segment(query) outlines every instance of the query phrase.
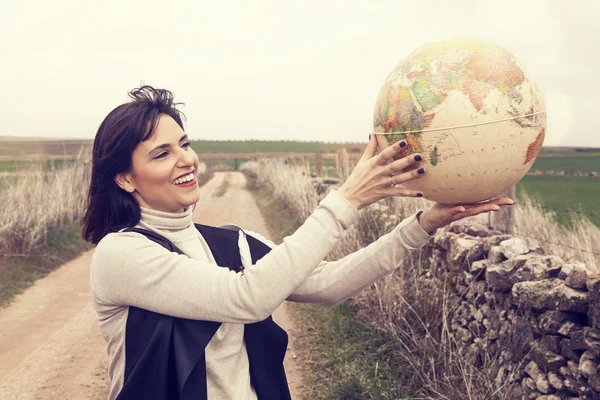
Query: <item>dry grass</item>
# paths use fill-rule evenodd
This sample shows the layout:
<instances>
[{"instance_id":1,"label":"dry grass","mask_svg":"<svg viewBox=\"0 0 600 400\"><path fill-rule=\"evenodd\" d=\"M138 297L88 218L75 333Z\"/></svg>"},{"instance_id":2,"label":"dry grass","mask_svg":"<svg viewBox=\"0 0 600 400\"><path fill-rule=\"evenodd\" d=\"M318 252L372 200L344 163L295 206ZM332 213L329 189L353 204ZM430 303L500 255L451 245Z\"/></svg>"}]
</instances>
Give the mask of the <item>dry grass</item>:
<instances>
[{"instance_id":1,"label":"dry grass","mask_svg":"<svg viewBox=\"0 0 600 400\"><path fill-rule=\"evenodd\" d=\"M310 216L318 204L318 199L311 183L310 172L304 165L293 165L285 164L285 159L277 158L272 159L261 159L257 161L250 161L241 165L240 170L247 171L257 177L256 185L264 188L270 191L276 199L291 210L303 221Z\"/></svg>"},{"instance_id":2,"label":"dry grass","mask_svg":"<svg viewBox=\"0 0 600 400\"><path fill-rule=\"evenodd\" d=\"M574 217L569 228L557 224L555 213L551 211L545 211L538 202L524 194L520 205L515 208L513 228L516 235L534 238L539 240L548 253L562 258L567 261L576 261L585 263L589 271L595 274L600 273L600 228L595 225L585 218Z\"/></svg>"},{"instance_id":3,"label":"dry grass","mask_svg":"<svg viewBox=\"0 0 600 400\"><path fill-rule=\"evenodd\" d=\"M512 374L499 369L499 360L484 353L481 366L476 366L455 341L448 325L455 307L456 297L445 283L424 278L429 272L429 256L427 247L413 253L396 272L374 284L354 299L358 318L388 338L387 346L393 349L395 361L403 366L403 372L398 375L398 395L414 399L510 399L509 386ZM517 235L535 237L546 245L548 253L560 256L567 260L585 262L591 271L597 271L598 258L590 253L599 252L600 234L598 228L587 220L574 221L572 229L559 227L550 213L543 212L539 207L515 206L514 230ZM294 211L304 221L312 212L320 199L314 191L307 168L286 165L280 160L271 159L247 163L242 167L256 175L259 187L268 188L276 199ZM385 200L361 210L360 221L348 230L328 258L335 260L366 246L393 229L401 220L430 204L426 199L398 199ZM572 249L547 245L556 241L569 245ZM345 163L344 156L339 155L340 162ZM484 223L487 217L480 216L479 220ZM324 366L323 374L331 373ZM329 349L322 349L323 354L328 354ZM524 204L532 204L531 200L526 200ZM516 365L513 371L520 369Z\"/></svg>"},{"instance_id":4,"label":"dry grass","mask_svg":"<svg viewBox=\"0 0 600 400\"><path fill-rule=\"evenodd\" d=\"M39 168L27 171L28 173L19 175L17 179L12 179L0 185L3 189L0 193L0 246L5 253L29 253L36 247L44 245L48 240L48 232L66 223L71 223L79 220L83 214L87 187L88 187L90 169L81 156L78 161L67 167L46 171Z\"/></svg>"}]
</instances>

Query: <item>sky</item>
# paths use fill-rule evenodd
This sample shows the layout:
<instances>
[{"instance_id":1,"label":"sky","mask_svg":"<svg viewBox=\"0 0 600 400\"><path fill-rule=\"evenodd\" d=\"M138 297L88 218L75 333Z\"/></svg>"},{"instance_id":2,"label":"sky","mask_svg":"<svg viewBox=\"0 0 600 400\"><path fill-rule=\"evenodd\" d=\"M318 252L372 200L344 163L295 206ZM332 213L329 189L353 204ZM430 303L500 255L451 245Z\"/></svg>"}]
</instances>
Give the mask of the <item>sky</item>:
<instances>
[{"instance_id":1,"label":"sky","mask_svg":"<svg viewBox=\"0 0 600 400\"><path fill-rule=\"evenodd\" d=\"M595 96L600 93L600 31L593 26L600 20L600 2L591 0L559 1L530 0L386 1L319 0L287 1L168 1L2 0L0 18L0 110L1 136L92 139L105 116L118 105L128 101L127 93L142 83L171 90L187 117L186 132L194 139L248 139L365 142L372 129L374 103L386 77L402 58L425 43L461 36L473 36L491 40L510 50L526 67L543 92L547 108L546 145L600 147L600 123Z\"/></svg>"}]
</instances>

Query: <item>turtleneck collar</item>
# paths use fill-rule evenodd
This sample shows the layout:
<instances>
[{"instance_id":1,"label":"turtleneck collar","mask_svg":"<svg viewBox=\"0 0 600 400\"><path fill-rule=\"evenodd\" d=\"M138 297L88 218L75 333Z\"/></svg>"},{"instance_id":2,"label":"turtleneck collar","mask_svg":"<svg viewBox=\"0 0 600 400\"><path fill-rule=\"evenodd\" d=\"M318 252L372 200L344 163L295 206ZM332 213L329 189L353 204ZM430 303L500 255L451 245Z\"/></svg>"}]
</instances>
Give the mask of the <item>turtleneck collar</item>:
<instances>
[{"instance_id":1,"label":"turtleneck collar","mask_svg":"<svg viewBox=\"0 0 600 400\"><path fill-rule=\"evenodd\" d=\"M183 231L193 225L192 216L193 207L189 206L182 212L174 213L154 210L149 208L141 207L141 214L140 225L144 225L164 232L175 233Z\"/></svg>"}]
</instances>

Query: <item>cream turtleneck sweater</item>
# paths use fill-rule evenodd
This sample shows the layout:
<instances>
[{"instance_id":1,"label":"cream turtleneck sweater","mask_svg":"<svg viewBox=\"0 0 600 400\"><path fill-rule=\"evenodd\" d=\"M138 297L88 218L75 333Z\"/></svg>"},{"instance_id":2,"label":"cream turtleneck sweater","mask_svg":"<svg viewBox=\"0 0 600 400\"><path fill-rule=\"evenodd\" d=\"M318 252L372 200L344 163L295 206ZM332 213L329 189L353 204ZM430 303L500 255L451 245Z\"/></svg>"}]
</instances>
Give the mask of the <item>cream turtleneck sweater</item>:
<instances>
[{"instance_id":1,"label":"cream turtleneck sweater","mask_svg":"<svg viewBox=\"0 0 600 400\"><path fill-rule=\"evenodd\" d=\"M163 235L183 251L185 255L172 253L136 232L118 232L109 234L97 245L92 259L90 277L92 300L99 319L100 330L106 340L109 359L108 373L111 380L110 400L115 399L123 385L125 366L125 332L129 305L176 317L223 322L206 349L208 399L256 400L256 395L250 383L249 364L243 337L244 324L264 320L285 300L335 305L352 296L398 267L410 251L422 247L431 237L420 226L414 215L404 220L391 232L370 245L335 262L323 261L342 235L358 218L358 210L338 191L332 191L298 230L278 245L251 231L245 231L274 249L241 275L225 268L218 268L206 242L193 225L191 207L180 213L169 213L143 208L138 226Z\"/></svg>"}]
</instances>

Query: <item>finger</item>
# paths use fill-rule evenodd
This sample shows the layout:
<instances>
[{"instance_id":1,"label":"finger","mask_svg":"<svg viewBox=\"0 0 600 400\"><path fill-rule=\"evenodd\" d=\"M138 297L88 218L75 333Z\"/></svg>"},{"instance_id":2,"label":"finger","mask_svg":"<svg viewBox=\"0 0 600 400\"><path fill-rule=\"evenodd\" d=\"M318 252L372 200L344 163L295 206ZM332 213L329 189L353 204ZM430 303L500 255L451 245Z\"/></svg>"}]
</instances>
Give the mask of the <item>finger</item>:
<instances>
[{"instance_id":1,"label":"finger","mask_svg":"<svg viewBox=\"0 0 600 400\"><path fill-rule=\"evenodd\" d=\"M413 169L409 171L400 174L394 175L392 177L393 183L396 184L401 184L410 180L418 178L426 173L426 172L425 168L420 168L416 169Z\"/></svg>"},{"instance_id":2,"label":"finger","mask_svg":"<svg viewBox=\"0 0 600 400\"><path fill-rule=\"evenodd\" d=\"M389 187L388 193L389 192L388 196L401 197L408 197L421 198L423 197L423 193L421 192L408 189L401 187L398 186L394 187Z\"/></svg>"},{"instance_id":3,"label":"finger","mask_svg":"<svg viewBox=\"0 0 600 400\"><path fill-rule=\"evenodd\" d=\"M386 167L387 171L385 172L388 174L395 174L402 171L408 167L414 165L422 160L422 156L419 154L412 154L398 160L388 163Z\"/></svg>"},{"instance_id":4,"label":"finger","mask_svg":"<svg viewBox=\"0 0 600 400\"><path fill-rule=\"evenodd\" d=\"M360 162L367 160L375 156L377 148L377 144L376 133L371 133L369 141L361 158L359 161Z\"/></svg>"},{"instance_id":5,"label":"finger","mask_svg":"<svg viewBox=\"0 0 600 400\"><path fill-rule=\"evenodd\" d=\"M405 140L400 140L402 141L397 142L390 146L382 150L380 154L376 157L376 164L381 165L386 165L393 157L399 153L405 148L407 144Z\"/></svg>"},{"instance_id":6,"label":"finger","mask_svg":"<svg viewBox=\"0 0 600 400\"><path fill-rule=\"evenodd\" d=\"M500 206L503 205L512 205L514 204L514 200L510 199L512 198L503 197L494 200L494 203Z\"/></svg>"}]
</instances>

